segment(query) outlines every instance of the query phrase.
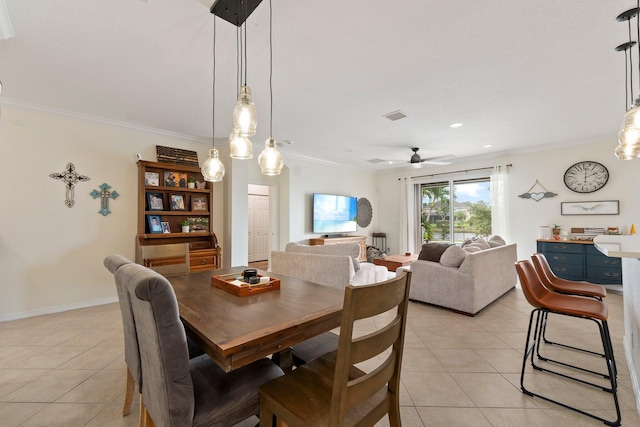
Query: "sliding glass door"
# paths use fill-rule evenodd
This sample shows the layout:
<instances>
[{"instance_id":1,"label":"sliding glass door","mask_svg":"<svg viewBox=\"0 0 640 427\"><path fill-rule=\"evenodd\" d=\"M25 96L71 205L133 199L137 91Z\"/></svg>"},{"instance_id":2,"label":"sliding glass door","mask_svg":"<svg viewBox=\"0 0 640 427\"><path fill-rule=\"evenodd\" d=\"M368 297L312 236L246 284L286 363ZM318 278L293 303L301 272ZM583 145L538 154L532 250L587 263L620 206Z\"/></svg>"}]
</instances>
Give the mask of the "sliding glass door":
<instances>
[{"instance_id":1,"label":"sliding glass door","mask_svg":"<svg viewBox=\"0 0 640 427\"><path fill-rule=\"evenodd\" d=\"M462 180L452 180L421 184L421 195L422 199L420 217L421 235L424 242L449 242L459 244L470 238L485 237L491 235L491 207L490 180L488 176L483 178Z\"/></svg>"}]
</instances>

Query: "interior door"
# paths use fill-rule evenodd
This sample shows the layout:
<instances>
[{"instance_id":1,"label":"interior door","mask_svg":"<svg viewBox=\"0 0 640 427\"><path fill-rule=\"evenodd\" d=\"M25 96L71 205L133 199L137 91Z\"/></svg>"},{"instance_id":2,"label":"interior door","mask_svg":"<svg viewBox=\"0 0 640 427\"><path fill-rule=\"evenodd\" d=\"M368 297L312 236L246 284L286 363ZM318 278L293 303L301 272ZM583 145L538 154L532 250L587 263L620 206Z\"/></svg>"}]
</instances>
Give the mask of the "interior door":
<instances>
[{"instance_id":1,"label":"interior door","mask_svg":"<svg viewBox=\"0 0 640 427\"><path fill-rule=\"evenodd\" d=\"M248 261L251 262L267 260L269 255L269 237L270 233L269 228L269 195L260 195L250 194L248 197L249 219L249 246Z\"/></svg>"}]
</instances>

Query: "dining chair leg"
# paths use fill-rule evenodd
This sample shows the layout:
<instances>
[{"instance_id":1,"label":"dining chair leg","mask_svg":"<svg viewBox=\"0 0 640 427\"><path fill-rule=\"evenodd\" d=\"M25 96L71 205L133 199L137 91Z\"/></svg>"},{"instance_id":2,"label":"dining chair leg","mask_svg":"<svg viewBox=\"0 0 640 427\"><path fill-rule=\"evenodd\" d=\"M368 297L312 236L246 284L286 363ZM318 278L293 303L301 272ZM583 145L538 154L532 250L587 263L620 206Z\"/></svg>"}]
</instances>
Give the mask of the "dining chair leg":
<instances>
[{"instance_id":1,"label":"dining chair leg","mask_svg":"<svg viewBox=\"0 0 640 427\"><path fill-rule=\"evenodd\" d=\"M125 416L129 414L131 408L135 387L135 382L131 372L127 366L126 373L126 385L125 389L126 389L124 401L124 405L122 415Z\"/></svg>"}]
</instances>

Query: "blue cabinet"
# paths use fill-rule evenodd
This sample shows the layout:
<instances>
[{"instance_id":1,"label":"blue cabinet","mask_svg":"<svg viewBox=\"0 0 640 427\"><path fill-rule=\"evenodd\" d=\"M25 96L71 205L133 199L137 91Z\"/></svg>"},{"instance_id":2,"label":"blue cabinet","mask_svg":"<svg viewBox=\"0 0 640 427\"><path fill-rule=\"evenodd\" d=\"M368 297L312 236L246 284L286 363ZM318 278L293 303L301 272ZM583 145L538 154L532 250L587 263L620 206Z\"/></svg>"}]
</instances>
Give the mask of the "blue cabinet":
<instances>
[{"instance_id":1,"label":"blue cabinet","mask_svg":"<svg viewBox=\"0 0 640 427\"><path fill-rule=\"evenodd\" d=\"M553 241L537 240L537 251L543 253L547 259L554 273L559 277L569 280L585 280L589 282L600 284L621 284L622 280L621 263L619 258L610 258L604 255L596 249L592 243L582 243L567 241Z\"/></svg>"}]
</instances>

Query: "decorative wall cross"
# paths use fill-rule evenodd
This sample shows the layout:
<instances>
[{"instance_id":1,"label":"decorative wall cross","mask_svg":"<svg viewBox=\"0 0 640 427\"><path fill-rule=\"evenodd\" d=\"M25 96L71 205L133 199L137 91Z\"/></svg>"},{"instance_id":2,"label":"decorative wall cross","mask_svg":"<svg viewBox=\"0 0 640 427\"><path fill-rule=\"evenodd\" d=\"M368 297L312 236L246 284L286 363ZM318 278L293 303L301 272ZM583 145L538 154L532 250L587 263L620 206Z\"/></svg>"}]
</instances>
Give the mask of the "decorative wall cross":
<instances>
[{"instance_id":1,"label":"decorative wall cross","mask_svg":"<svg viewBox=\"0 0 640 427\"><path fill-rule=\"evenodd\" d=\"M74 190L75 184L81 181L88 181L91 179L89 177L79 174L75 172L75 166L71 163L67 163L66 170L60 173L53 173L48 176L55 179L62 180L66 185L66 194L65 205L71 209L75 204L74 197Z\"/></svg>"},{"instance_id":2,"label":"decorative wall cross","mask_svg":"<svg viewBox=\"0 0 640 427\"><path fill-rule=\"evenodd\" d=\"M112 212L109 209L109 198L116 200L115 199L120 195L115 191L110 191L111 186L105 183L98 187L102 190L93 190L90 194L94 199L101 198L101 208L99 213L105 216Z\"/></svg>"}]
</instances>

